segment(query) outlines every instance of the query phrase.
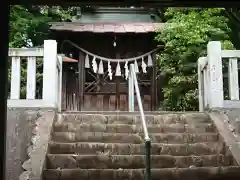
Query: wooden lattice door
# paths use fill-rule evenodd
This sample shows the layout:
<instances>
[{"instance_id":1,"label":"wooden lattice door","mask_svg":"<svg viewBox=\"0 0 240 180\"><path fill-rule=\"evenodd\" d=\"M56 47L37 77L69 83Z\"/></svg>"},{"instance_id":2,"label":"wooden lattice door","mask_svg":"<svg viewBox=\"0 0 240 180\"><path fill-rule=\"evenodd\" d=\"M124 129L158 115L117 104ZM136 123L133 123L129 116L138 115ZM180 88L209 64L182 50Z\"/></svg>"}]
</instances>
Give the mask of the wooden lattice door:
<instances>
[{"instance_id":1,"label":"wooden lattice door","mask_svg":"<svg viewBox=\"0 0 240 180\"><path fill-rule=\"evenodd\" d=\"M83 92L83 98L81 108L82 111L128 111L128 80L126 80L124 76L124 72L122 72L122 76L115 76L116 63L111 63L113 76L111 81L108 75L107 63L104 63L104 74L98 74L93 72L92 68L85 69ZM149 67L146 74L143 73L139 64L139 72L137 75L138 82L142 99L143 106L145 111L153 110L153 90L152 92L154 82L152 81L153 67ZM138 110L138 106L136 96L135 97L135 109ZM126 63L121 63L121 69L124 70L124 64Z\"/></svg>"},{"instance_id":2,"label":"wooden lattice door","mask_svg":"<svg viewBox=\"0 0 240 180\"><path fill-rule=\"evenodd\" d=\"M123 77L120 77L114 76L115 72L115 64L112 64L112 70L113 76L111 81L109 77L107 69L107 63L105 63L104 66L104 74L100 74L94 73L92 69L85 69L85 76L84 91L83 110L88 111L114 111L118 110L125 111L127 110L127 84Z\"/></svg>"}]
</instances>

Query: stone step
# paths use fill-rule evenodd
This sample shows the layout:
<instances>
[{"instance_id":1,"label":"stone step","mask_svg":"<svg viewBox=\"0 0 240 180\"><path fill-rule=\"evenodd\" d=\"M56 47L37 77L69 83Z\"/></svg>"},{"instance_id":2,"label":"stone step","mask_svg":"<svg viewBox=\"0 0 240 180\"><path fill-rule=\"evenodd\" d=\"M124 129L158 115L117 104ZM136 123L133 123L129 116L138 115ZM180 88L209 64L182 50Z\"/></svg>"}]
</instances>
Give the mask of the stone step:
<instances>
[{"instance_id":1,"label":"stone step","mask_svg":"<svg viewBox=\"0 0 240 180\"><path fill-rule=\"evenodd\" d=\"M44 171L43 176L43 180L80 180L78 179L85 180L140 180L144 180L145 174L145 169L65 169L51 170L49 169ZM184 168L180 168L158 169L151 169L152 176L152 180L211 180L225 180L229 179L234 180L240 180L240 166L230 166L228 167L206 167Z\"/></svg>"},{"instance_id":2,"label":"stone step","mask_svg":"<svg viewBox=\"0 0 240 180\"><path fill-rule=\"evenodd\" d=\"M92 123L111 124L141 124L141 121L140 116L132 115L112 115L92 114L62 114L58 120L58 122L62 123L63 122L74 122L92 124ZM172 124L179 123L183 124L202 123L207 123L212 122L207 114L199 113L186 113L184 114L172 114L152 115L145 115L147 124Z\"/></svg>"},{"instance_id":3,"label":"stone step","mask_svg":"<svg viewBox=\"0 0 240 180\"><path fill-rule=\"evenodd\" d=\"M130 112L128 111L64 111L59 114L68 115L68 114L75 115L80 115L91 114L95 114L112 115L139 115L139 111ZM196 113L201 114L205 114L204 112L194 111L184 111L186 112L180 111L164 111L158 110L156 111L144 111L144 114L147 115L156 115L173 114L180 114L178 115L187 114L194 114Z\"/></svg>"},{"instance_id":4,"label":"stone step","mask_svg":"<svg viewBox=\"0 0 240 180\"><path fill-rule=\"evenodd\" d=\"M138 144L116 143L65 143L49 142L49 153L56 154L82 154L113 155L145 155L145 148L144 144ZM151 149L152 155L171 155L176 156L199 155L223 154L226 151L224 143L214 142L206 142L202 143L182 144L170 144L152 143L152 147Z\"/></svg>"},{"instance_id":5,"label":"stone step","mask_svg":"<svg viewBox=\"0 0 240 180\"><path fill-rule=\"evenodd\" d=\"M130 143L137 144L144 143L144 135L143 133L139 134L121 133L113 133L91 132L55 132L53 133L52 134L52 140L55 142L92 142L113 143ZM152 143L186 143L207 142L214 142L218 141L218 134L216 133L199 133L195 134L179 133L155 133L149 135L151 139Z\"/></svg>"},{"instance_id":6,"label":"stone step","mask_svg":"<svg viewBox=\"0 0 240 180\"><path fill-rule=\"evenodd\" d=\"M77 132L81 131L90 132L100 132L119 133L142 133L143 129L141 124L136 125L124 124L105 124L95 123L89 124L76 122L70 123L65 122L63 123L55 123L53 127L53 131L56 132ZM216 130L215 126L211 123L206 123L186 124L177 123L175 124L162 124L148 125L148 129L149 133L185 133L183 132L190 133L197 133L212 132L216 132Z\"/></svg>"},{"instance_id":7,"label":"stone step","mask_svg":"<svg viewBox=\"0 0 240 180\"><path fill-rule=\"evenodd\" d=\"M121 168L126 169L137 169L145 167L145 155L116 155L110 156L92 155L56 154L49 154L47 157L47 169L75 169L73 168L89 169L95 168L96 169L117 169ZM152 155L151 158L151 168L175 168L173 167L181 168L194 167L198 167L209 166L207 167L216 166L227 166L232 165L233 160L231 156L215 155L193 156L182 156L160 155Z\"/></svg>"}]
</instances>

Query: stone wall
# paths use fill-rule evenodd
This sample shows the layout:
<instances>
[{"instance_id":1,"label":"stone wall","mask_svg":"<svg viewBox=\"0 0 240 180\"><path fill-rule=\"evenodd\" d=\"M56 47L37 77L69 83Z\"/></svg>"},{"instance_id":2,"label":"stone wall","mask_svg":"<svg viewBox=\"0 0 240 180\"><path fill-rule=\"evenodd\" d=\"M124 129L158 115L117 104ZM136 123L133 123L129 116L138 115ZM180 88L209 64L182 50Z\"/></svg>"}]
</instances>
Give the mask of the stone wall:
<instances>
[{"instance_id":1,"label":"stone wall","mask_svg":"<svg viewBox=\"0 0 240 180\"><path fill-rule=\"evenodd\" d=\"M36 123L38 119L44 117L45 115L50 113L50 116L54 116L55 112L54 110L46 109L36 109L16 108L8 108L7 115L7 131L6 154L6 179L11 180L18 180L20 175L24 170L22 166L25 161L29 158L29 147L31 147L32 142L33 131L36 126Z\"/></svg>"}]
</instances>

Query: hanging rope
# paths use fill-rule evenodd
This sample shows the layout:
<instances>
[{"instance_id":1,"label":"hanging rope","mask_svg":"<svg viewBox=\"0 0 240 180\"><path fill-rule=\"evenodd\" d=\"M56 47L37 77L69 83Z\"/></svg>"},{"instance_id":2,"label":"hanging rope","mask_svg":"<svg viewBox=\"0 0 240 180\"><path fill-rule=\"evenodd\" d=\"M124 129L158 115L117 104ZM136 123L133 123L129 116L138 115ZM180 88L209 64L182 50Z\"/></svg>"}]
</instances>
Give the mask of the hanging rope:
<instances>
[{"instance_id":1,"label":"hanging rope","mask_svg":"<svg viewBox=\"0 0 240 180\"><path fill-rule=\"evenodd\" d=\"M121 62L129 61L128 62L134 61L138 59L141 59L152 54L154 52L160 48L160 46L157 48L146 53L136 57L131 58L119 59L112 59L100 56L92 53L80 47L76 44L72 42L69 40L64 40L61 46L61 50L62 49L64 44L67 43L71 44L73 46L83 52L87 54L88 55L95 57L97 59L99 59L103 61L118 62L116 63Z\"/></svg>"},{"instance_id":2,"label":"hanging rope","mask_svg":"<svg viewBox=\"0 0 240 180\"><path fill-rule=\"evenodd\" d=\"M161 47L159 47L139 56L130 58L120 59L112 59L103 57L92 53L80 47L76 44L68 40L64 40L61 46L60 50L62 50L64 43L68 43L86 54L85 56L85 60L84 65L85 63L85 68L90 68L92 69L94 73L103 74L104 74L104 68L103 63L107 61L108 69L107 68L109 79L112 80L113 73L112 70L111 63L116 63L115 76L121 76L124 71L125 79L129 78L128 77L129 70L128 63L133 61L135 69L135 72L138 73L140 72L139 66L141 63L141 68L143 73L146 74L147 72L147 67L149 67L153 66L152 53ZM124 68L124 70L121 69L121 67L120 63L125 63ZM92 56L92 60L90 60L89 56ZM145 56L147 60L147 63L145 63Z\"/></svg>"}]
</instances>

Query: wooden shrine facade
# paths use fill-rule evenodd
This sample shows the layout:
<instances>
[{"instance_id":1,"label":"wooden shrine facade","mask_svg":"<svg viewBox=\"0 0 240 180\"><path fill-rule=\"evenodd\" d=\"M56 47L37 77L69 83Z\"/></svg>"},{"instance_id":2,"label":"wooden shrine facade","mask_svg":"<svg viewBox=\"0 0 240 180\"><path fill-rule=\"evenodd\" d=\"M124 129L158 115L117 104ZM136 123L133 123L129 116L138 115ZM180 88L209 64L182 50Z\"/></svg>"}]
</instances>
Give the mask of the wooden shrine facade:
<instances>
[{"instance_id":1,"label":"wooden shrine facade","mask_svg":"<svg viewBox=\"0 0 240 180\"><path fill-rule=\"evenodd\" d=\"M103 74L95 73L92 67L92 60L90 56L90 68L85 68L85 61L86 53L83 52L70 44L64 43L65 40L69 40L78 46L92 53L103 57L115 59L122 59L136 57L148 52L156 48L156 43L154 40L155 32L141 33L103 33L81 32L54 31L54 38L58 40L59 48L60 46L59 52L65 54L75 60L63 63L62 98L62 111L128 111L128 82L124 75L124 67L125 63L120 63L121 70L121 76L115 76L117 63L111 63L112 71L112 79L111 81L108 75L108 63L103 63ZM138 75L138 81L144 109L146 111L152 111L157 109L162 98L161 88L156 77L156 54L154 51L151 55L153 66L147 68L147 73L143 73L141 67L141 61L138 61L139 72ZM138 110L137 100L135 100L135 109ZM97 65L101 62L97 61Z\"/></svg>"}]
</instances>

